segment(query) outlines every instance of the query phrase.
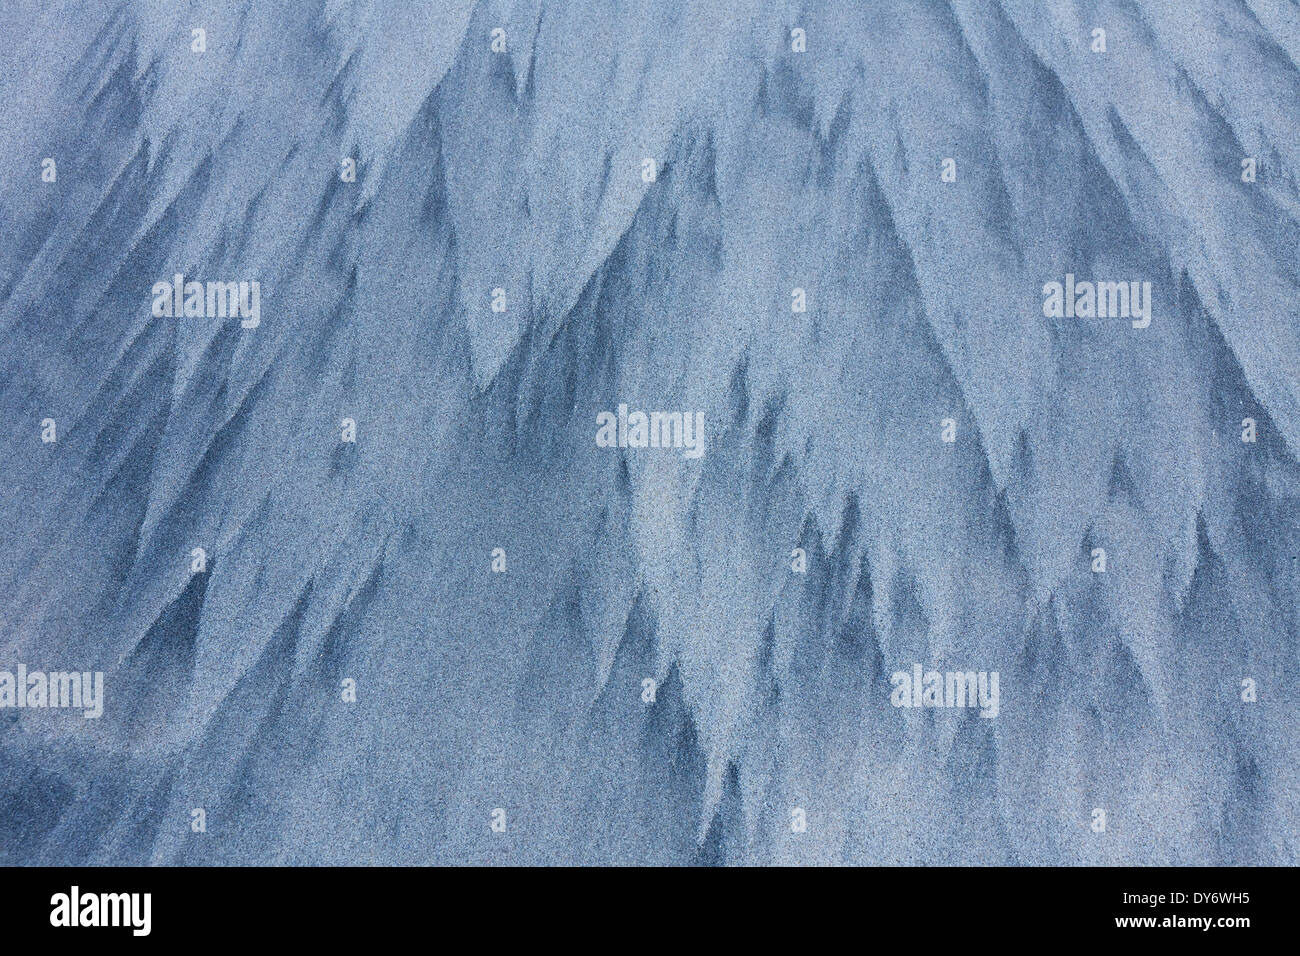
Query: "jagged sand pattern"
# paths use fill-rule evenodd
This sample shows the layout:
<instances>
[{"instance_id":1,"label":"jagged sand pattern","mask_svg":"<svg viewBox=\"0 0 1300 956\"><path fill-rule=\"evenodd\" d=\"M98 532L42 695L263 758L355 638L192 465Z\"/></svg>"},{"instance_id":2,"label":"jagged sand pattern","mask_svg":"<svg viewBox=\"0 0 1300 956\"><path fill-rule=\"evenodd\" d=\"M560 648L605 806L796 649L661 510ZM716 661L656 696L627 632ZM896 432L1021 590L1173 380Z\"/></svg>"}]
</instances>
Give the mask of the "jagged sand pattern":
<instances>
[{"instance_id":1,"label":"jagged sand pattern","mask_svg":"<svg viewBox=\"0 0 1300 956\"><path fill-rule=\"evenodd\" d=\"M1286 0L884 0L828 3L248 0L16 3L0 5L0 422L0 663L105 671L105 715L0 711L0 863L667 863L1297 863L1300 796L1297 690L1300 449L1300 8ZM705 411L710 439L703 459L595 447L595 414L618 405ZM891 708L888 676L913 663L1002 673L999 717ZM1041 286L1070 272L1152 281L1154 322L1044 319ZM198 279L261 281L261 323L151 316L149 288L179 272ZM808 313L790 314L792 288L807 289ZM210 565L191 577L189 551L201 545ZM355 445L338 441L342 417L358 422ZM1241 182L1241 158L1258 158L1258 181ZM58 420L58 443L39 441L43 418ZM807 809L808 832L790 832L793 806ZM1242 418L1258 421L1258 443L1240 442ZM341 158L357 158L357 182L340 181ZM507 550L508 572L490 573L492 548ZM1101 545L1111 567L1094 575L1088 555ZM660 682L655 705L640 701L645 676ZM790 571L792 548L808 551L807 574ZM1242 678L1258 682L1259 702L1242 704ZM488 827L494 807L508 808L506 833ZM1089 50L1094 27L1108 31L1105 55ZM956 159L958 182L939 181L943 158ZM957 442L939 441L941 419L957 421ZM45 156L57 158L57 182L39 180ZM340 701L342 679L358 681L357 703Z\"/></svg>"}]
</instances>

